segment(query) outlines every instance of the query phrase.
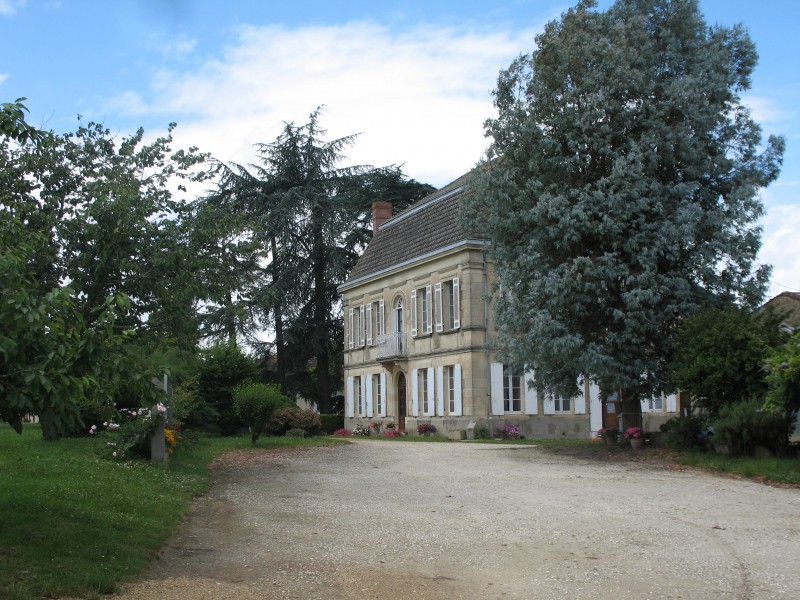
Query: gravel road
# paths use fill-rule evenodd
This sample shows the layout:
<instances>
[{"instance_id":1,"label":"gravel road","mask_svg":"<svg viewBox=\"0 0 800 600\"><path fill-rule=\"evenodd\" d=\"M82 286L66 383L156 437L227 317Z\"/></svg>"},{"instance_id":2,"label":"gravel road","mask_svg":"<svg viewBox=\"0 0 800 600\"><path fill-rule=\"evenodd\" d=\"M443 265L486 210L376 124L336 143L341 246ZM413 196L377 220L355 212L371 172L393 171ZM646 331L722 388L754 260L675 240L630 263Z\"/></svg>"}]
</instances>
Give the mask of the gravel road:
<instances>
[{"instance_id":1,"label":"gravel road","mask_svg":"<svg viewBox=\"0 0 800 600\"><path fill-rule=\"evenodd\" d=\"M216 483L209 494L195 502L187 522L140 581L129 586L118 600L180 599L430 599L550 598L633 599L771 599L800 598L800 490L778 488L686 470L678 471L630 462L606 463L558 456L532 446L359 441L339 447L227 455L216 466Z\"/></svg>"}]
</instances>

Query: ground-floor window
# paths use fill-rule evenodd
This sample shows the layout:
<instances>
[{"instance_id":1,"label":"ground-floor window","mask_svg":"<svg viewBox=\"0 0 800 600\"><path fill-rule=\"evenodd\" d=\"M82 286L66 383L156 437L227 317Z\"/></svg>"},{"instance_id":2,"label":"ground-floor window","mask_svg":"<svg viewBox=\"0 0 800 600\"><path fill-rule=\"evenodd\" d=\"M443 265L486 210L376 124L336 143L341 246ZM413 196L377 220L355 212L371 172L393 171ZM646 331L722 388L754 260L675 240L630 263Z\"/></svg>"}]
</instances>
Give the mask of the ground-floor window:
<instances>
[{"instance_id":1,"label":"ground-floor window","mask_svg":"<svg viewBox=\"0 0 800 600\"><path fill-rule=\"evenodd\" d=\"M381 415L385 414L384 408L385 396L385 392L381 383L381 374L376 374L372 376L374 393L375 409L377 415Z\"/></svg>"},{"instance_id":2,"label":"ground-floor window","mask_svg":"<svg viewBox=\"0 0 800 600\"><path fill-rule=\"evenodd\" d=\"M503 390L504 412L509 413L516 413L522 411L522 389L521 384L522 378L518 375L514 374L510 368L505 365L503 367Z\"/></svg>"}]
</instances>

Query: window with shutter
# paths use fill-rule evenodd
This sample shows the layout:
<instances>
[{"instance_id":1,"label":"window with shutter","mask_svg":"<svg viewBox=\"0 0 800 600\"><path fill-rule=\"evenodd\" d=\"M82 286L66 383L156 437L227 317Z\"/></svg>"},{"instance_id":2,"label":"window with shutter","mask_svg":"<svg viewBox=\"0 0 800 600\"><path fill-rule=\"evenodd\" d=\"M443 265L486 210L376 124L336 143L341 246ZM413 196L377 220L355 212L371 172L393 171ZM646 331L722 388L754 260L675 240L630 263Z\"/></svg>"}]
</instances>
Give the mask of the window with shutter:
<instances>
[{"instance_id":1,"label":"window with shutter","mask_svg":"<svg viewBox=\"0 0 800 600\"><path fill-rule=\"evenodd\" d=\"M425 301L423 307L423 311L424 333L428 334L432 333L432 289L430 285L424 287L424 295Z\"/></svg>"}]
</instances>

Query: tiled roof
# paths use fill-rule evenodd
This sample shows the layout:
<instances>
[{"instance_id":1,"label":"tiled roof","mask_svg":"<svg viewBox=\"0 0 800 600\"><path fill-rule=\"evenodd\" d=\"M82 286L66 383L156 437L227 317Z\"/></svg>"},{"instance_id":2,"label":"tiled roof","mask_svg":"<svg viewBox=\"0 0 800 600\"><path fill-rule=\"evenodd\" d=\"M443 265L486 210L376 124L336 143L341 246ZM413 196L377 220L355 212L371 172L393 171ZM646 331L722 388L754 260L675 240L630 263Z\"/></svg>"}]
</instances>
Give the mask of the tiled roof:
<instances>
[{"instance_id":1,"label":"tiled roof","mask_svg":"<svg viewBox=\"0 0 800 600\"><path fill-rule=\"evenodd\" d=\"M466 183L469 175L465 175L421 200L381 225L365 251L353 269L345 285L354 280L362 278L447 247L467 239L458 223L460 203L467 191Z\"/></svg>"}]
</instances>

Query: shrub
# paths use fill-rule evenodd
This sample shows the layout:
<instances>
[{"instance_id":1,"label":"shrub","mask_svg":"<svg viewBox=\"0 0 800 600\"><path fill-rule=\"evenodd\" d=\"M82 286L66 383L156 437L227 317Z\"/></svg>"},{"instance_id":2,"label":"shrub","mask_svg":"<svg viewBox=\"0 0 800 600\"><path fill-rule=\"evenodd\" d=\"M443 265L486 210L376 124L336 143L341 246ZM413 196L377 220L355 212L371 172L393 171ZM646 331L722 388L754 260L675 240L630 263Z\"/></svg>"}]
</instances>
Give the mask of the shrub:
<instances>
[{"instance_id":1,"label":"shrub","mask_svg":"<svg viewBox=\"0 0 800 600\"><path fill-rule=\"evenodd\" d=\"M344 414L320 414L321 426L323 432L329 435L335 432L336 430L344 428Z\"/></svg>"},{"instance_id":2,"label":"shrub","mask_svg":"<svg viewBox=\"0 0 800 600\"><path fill-rule=\"evenodd\" d=\"M292 428L285 432L285 437L302 438L306 437L306 432L304 429L296 428Z\"/></svg>"},{"instance_id":3,"label":"shrub","mask_svg":"<svg viewBox=\"0 0 800 600\"><path fill-rule=\"evenodd\" d=\"M384 437L397 437L401 436L401 432L398 430L393 428L391 429L386 429L383 433Z\"/></svg>"},{"instance_id":4,"label":"shrub","mask_svg":"<svg viewBox=\"0 0 800 600\"><path fill-rule=\"evenodd\" d=\"M340 428L333 432L333 436L338 436L345 437L350 435L350 432L345 428Z\"/></svg>"},{"instance_id":5,"label":"shrub","mask_svg":"<svg viewBox=\"0 0 800 600\"><path fill-rule=\"evenodd\" d=\"M200 395L198 388L198 377L195 376L173 387L173 396L171 404L174 417L181 422L184 428L192 430L200 430L215 434L220 434L219 424L220 414L216 409Z\"/></svg>"},{"instance_id":6,"label":"shrub","mask_svg":"<svg viewBox=\"0 0 800 600\"><path fill-rule=\"evenodd\" d=\"M237 434L245 423L238 417L233 405L233 394L235 389L258 379L259 371L256 362L245 354L234 344L222 344L206 350L202 354L199 368L198 385L198 398L214 409L219 415L216 425L223 435Z\"/></svg>"},{"instance_id":7,"label":"shrub","mask_svg":"<svg viewBox=\"0 0 800 600\"><path fill-rule=\"evenodd\" d=\"M319 435L322 431L322 427L320 415L308 409L301 409L296 406L278 408L273 414L269 422L267 429L271 435L285 435L288 430L293 429L301 429L310 435Z\"/></svg>"},{"instance_id":8,"label":"shrub","mask_svg":"<svg viewBox=\"0 0 800 600\"><path fill-rule=\"evenodd\" d=\"M252 442L254 445L277 409L293 406L292 401L282 394L278 386L273 384L248 384L235 389L233 393L233 408L236 414L250 429Z\"/></svg>"},{"instance_id":9,"label":"shrub","mask_svg":"<svg viewBox=\"0 0 800 600\"><path fill-rule=\"evenodd\" d=\"M490 431L488 427L479 427L481 428L476 428L475 433L475 439L489 440L493 438L492 437Z\"/></svg>"},{"instance_id":10,"label":"shrub","mask_svg":"<svg viewBox=\"0 0 800 600\"><path fill-rule=\"evenodd\" d=\"M520 435L520 430L516 425L510 424L506 424L501 428L497 430L495 435L505 440L514 440L519 439Z\"/></svg>"},{"instance_id":11,"label":"shrub","mask_svg":"<svg viewBox=\"0 0 800 600\"><path fill-rule=\"evenodd\" d=\"M370 436L370 431L369 427L361 425L357 425L352 431L351 435L356 436Z\"/></svg>"},{"instance_id":12,"label":"shrub","mask_svg":"<svg viewBox=\"0 0 800 600\"><path fill-rule=\"evenodd\" d=\"M785 413L778 413L765 410L761 402L755 401L747 401L730 404L721 408L718 416L714 423L714 441L726 445L731 456L752 456L756 446L765 447L775 455L781 456L788 454L789 440L793 419Z\"/></svg>"},{"instance_id":13,"label":"shrub","mask_svg":"<svg viewBox=\"0 0 800 600\"><path fill-rule=\"evenodd\" d=\"M706 421L703 417L696 415L674 417L669 420L660 427L661 431L665 433L665 442L672 448L683 451L706 450L708 446Z\"/></svg>"}]
</instances>

